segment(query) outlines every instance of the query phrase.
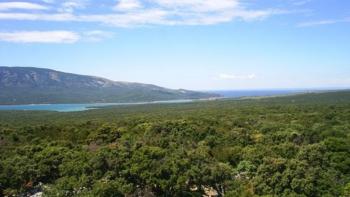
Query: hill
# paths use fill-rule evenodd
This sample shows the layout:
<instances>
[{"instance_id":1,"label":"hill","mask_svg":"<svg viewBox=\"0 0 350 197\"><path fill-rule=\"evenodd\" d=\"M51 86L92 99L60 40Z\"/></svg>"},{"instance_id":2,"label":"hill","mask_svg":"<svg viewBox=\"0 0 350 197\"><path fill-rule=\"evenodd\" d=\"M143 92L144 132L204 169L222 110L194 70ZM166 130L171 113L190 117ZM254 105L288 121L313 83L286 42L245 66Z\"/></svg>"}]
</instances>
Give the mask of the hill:
<instances>
[{"instance_id":1,"label":"hill","mask_svg":"<svg viewBox=\"0 0 350 197\"><path fill-rule=\"evenodd\" d=\"M80 75L68 73L47 69L28 67L0 67L0 104L30 104L34 103L38 104L53 103L88 103L99 102L103 103L116 102L137 102L182 99L193 99L208 98L218 96L214 94L198 92L180 89L179 90L169 89L153 85L147 84L114 81L99 77Z\"/></svg>"}]
</instances>

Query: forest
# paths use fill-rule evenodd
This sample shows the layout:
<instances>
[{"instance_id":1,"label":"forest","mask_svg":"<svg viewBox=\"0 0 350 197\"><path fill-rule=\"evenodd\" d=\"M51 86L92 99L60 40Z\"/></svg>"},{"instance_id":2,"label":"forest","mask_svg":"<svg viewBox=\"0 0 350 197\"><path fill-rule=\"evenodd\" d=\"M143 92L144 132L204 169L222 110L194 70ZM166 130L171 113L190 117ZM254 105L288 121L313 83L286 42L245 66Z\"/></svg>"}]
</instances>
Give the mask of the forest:
<instances>
[{"instance_id":1,"label":"forest","mask_svg":"<svg viewBox=\"0 0 350 197\"><path fill-rule=\"evenodd\" d=\"M228 196L236 197L273 196L313 197L330 196L350 197L350 91L313 93L290 96L265 98L252 98L231 100L203 101L181 104L162 104L109 107L81 112L60 113L56 112L0 111L0 196L28 196L40 192L45 196L86 197L99 196L103 197L124 196Z\"/></svg>"}]
</instances>

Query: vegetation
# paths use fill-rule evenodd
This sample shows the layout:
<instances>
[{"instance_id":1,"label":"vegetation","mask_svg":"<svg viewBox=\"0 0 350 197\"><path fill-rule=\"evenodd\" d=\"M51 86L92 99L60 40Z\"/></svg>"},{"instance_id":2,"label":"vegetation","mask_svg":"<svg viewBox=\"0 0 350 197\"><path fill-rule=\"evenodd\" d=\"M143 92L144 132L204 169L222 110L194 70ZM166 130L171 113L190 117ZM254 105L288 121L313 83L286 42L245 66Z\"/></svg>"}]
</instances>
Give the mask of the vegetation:
<instances>
[{"instance_id":1,"label":"vegetation","mask_svg":"<svg viewBox=\"0 0 350 197\"><path fill-rule=\"evenodd\" d=\"M200 196L211 193L220 196L350 196L350 91L301 95L276 98L216 101L181 104L130 106L122 106L82 112L67 113L45 112L0 112L0 196L16 196L43 191L44 196L170 196Z\"/></svg>"},{"instance_id":2,"label":"vegetation","mask_svg":"<svg viewBox=\"0 0 350 197\"><path fill-rule=\"evenodd\" d=\"M28 104L67 103L94 103L99 102L103 103L124 102L136 102L155 101L181 99L194 99L214 97L219 96L215 94L184 90L179 90L169 89L153 85L147 84L123 82L118 82L98 77L88 76L66 73L48 69L25 67L0 67L0 104L6 105L21 104Z\"/></svg>"}]
</instances>

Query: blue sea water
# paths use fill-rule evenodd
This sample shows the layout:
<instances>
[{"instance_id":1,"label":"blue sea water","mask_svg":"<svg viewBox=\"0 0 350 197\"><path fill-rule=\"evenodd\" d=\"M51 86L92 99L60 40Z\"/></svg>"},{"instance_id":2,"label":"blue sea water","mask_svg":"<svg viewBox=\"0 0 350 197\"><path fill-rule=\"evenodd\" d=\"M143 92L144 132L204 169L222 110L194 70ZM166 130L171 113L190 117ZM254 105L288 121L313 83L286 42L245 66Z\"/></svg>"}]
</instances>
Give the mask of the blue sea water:
<instances>
[{"instance_id":1,"label":"blue sea water","mask_svg":"<svg viewBox=\"0 0 350 197\"><path fill-rule=\"evenodd\" d=\"M172 103L180 103L193 102L193 100L171 100L167 101L157 101L149 102L127 103L100 103L78 104L40 104L18 105L0 105L0 110L9 110L34 111L50 111L65 112L82 111L99 108L101 107L112 106L133 105L151 104Z\"/></svg>"},{"instance_id":2,"label":"blue sea water","mask_svg":"<svg viewBox=\"0 0 350 197\"><path fill-rule=\"evenodd\" d=\"M170 100L168 101L155 101L151 102L129 103L100 103L78 104L41 104L19 105L0 105L0 110L31 110L52 111L64 112L83 111L93 109L101 107L123 105L136 105L145 104L168 103L183 103L192 102L196 100ZM267 96L284 95L305 92L301 90L229 90L225 91L219 90L221 91L206 91L209 92L219 94L223 98L235 98L248 97Z\"/></svg>"},{"instance_id":3,"label":"blue sea water","mask_svg":"<svg viewBox=\"0 0 350 197\"><path fill-rule=\"evenodd\" d=\"M226 90L208 91L214 93L219 94L226 98L232 98L251 97L272 96L282 95L286 95L299 93L308 92L309 90L286 89L283 89L279 90Z\"/></svg>"},{"instance_id":4,"label":"blue sea water","mask_svg":"<svg viewBox=\"0 0 350 197\"><path fill-rule=\"evenodd\" d=\"M75 111L82 111L90 109L89 107L92 107L92 104L32 104L28 105L0 105L0 110L23 110L28 111L26 110L50 111L68 112Z\"/></svg>"}]
</instances>

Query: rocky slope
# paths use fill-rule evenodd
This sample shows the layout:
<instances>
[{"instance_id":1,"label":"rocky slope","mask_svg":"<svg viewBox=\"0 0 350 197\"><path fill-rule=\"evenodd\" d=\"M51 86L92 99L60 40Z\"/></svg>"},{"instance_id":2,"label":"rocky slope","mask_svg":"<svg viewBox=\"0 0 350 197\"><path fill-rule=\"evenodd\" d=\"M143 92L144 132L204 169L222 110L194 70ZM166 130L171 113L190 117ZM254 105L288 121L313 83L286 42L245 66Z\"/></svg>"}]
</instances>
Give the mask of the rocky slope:
<instances>
[{"instance_id":1,"label":"rocky slope","mask_svg":"<svg viewBox=\"0 0 350 197\"><path fill-rule=\"evenodd\" d=\"M118 102L136 102L181 99L195 99L215 97L219 95L207 93L178 89L180 90L169 89L149 84L122 82L109 80L104 78L66 73L48 69L28 67L0 67L0 104L24 104L67 103Z\"/></svg>"}]
</instances>

